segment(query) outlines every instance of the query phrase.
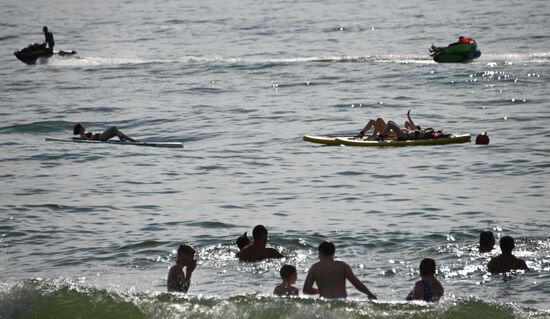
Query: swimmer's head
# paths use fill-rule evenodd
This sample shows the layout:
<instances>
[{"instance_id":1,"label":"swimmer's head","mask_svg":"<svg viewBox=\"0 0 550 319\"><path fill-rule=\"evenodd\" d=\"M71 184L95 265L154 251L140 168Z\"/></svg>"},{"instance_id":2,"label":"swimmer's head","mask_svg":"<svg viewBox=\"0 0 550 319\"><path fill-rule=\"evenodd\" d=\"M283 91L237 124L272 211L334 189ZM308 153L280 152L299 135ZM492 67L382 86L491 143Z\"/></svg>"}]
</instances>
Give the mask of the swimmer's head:
<instances>
[{"instance_id":1,"label":"swimmer's head","mask_svg":"<svg viewBox=\"0 0 550 319\"><path fill-rule=\"evenodd\" d=\"M84 128L83 124L79 123L78 123L74 126L73 130L73 134L76 135L77 135L81 134L81 133Z\"/></svg>"},{"instance_id":2,"label":"swimmer's head","mask_svg":"<svg viewBox=\"0 0 550 319\"><path fill-rule=\"evenodd\" d=\"M181 244L178 249L177 253L177 257L178 261L185 262L183 263L190 261L194 259L195 251L191 246L185 244Z\"/></svg>"},{"instance_id":3,"label":"swimmer's head","mask_svg":"<svg viewBox=\"0 0 550 319\"><path fill-rule=\"evenodd\" d=\"M237 238L236 243L239 249L241 249L250 244L251 242L247 235L247 232L245 232L245 233Z\"/></svg>"},{"instance_id":4,"label":"swimmer's head","mask_svg":"<svg viewBox=\"0 0 550 319\"><path fill-rule=\"evenodd\" d=\"M293 276L297 276L297 270L295 266L288 264L286 264L282 266L280 270L280 275L283 280L287 280L291 278Z\"/></svg>"},{"instance_id":5,"label":"swimmer's head","mask_svg":"<svg viewBox=\"0 0 550 319\"><path fill-rule=\"evenodd\" d=\"M44 33L48 32L48 27L47 26L43 26L43 33Z\"/></svg>"},{"instance_id":6,"label":"swimmer's head","mask_svg":"<svg viewBox=\"0 0 550 319\"><path fill-rule=\"evenodd\" d=\"M419 269L421 276L431 275L435 275L436 269L436 264L434 260L430 258L425 258L421 261Z\"/></svg>"},{"instance_id":7,"label":"swimmer's head","mask_svg":"<svg viewBox=\"0 0 550 319\"><path fill-rule=\"evenodd\" d=\"M510 236L505 236L500 239L499 244L502 252L511 252L515 247L514 239Z\"/></svg>"},{"instance_id":8,"label":"swimmer's head","mask_svg":"<svg viewBox=\"0 0 550 319\"><path fill-rule=\"evenodd\" d=\"M331 241L327 240L324 240L319 246L319 252L324 254L325 255L330 256L334 256L335 252L335 246Z\"/></svg>"},{"instance_id":9,"label":"swimmer's head","mask_svg":"<svg viewBox=\"0 0 550 319\"><path fill-rule=\"evenodd\" d=\"M268 231L267 230L263 225L258 225L254 227L253 232L253 237L255 241L260 240L264 238L267 240Z\"/></svg>"},{"instance_id":10,"label":"swimmer's head","mask_svg":"<svg viewBox=\"0 0 550 319\"><path fill-rule=\"evenodd\" d=\"M480 237L479 242L480 247L486 247L492 249L492 248L495 244L495 238L492 231L483 231L480 233Z\"/></svg>"}]
</instances>

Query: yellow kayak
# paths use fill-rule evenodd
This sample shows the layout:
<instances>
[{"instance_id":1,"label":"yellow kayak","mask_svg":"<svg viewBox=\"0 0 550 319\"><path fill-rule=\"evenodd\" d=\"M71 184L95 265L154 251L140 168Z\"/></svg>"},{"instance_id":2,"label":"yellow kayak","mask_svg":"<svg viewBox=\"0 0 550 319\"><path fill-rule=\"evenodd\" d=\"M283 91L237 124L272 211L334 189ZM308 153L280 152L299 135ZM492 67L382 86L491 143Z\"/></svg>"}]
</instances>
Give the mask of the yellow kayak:
<instances>
[{"instance_id":1,"label":"yellow kayak","mask_svg":"<svg viewBox=\"0 0 550 319\"><path fill-rule=\"evenodd\" d=\"M316 136L312 136L306 135L303 137L304 141L327 145L343 145L352 146L375 147L396 147L405 146L428 145L438 145L462 143L470 142L471 138L470 134L451 134L450 136L429 139L409 140L394 140L390 139L377 141L378 140L355 139L357 138L346 136L338 137Z\"/></svg>"}]
</instances>

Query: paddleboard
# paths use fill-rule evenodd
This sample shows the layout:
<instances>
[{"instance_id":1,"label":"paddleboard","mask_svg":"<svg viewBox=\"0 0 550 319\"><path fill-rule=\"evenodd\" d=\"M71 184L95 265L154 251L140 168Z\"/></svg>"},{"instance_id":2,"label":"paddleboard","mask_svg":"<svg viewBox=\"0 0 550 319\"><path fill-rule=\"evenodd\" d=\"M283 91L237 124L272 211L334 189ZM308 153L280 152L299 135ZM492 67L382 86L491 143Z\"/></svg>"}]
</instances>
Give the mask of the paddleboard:
<instances>
[{"instance_id":1,"label":"paddleboard","mask_svg":"<svg viewBox=\"0 0 550 319\"><path fill-rule=\"evenodd\" d=\"M337 141L337 137L323 136L319 136L305 135L304 137L303 135L303 140L309 142L326 145L340 145L341 143ZM346 137L344 137L343 136L339 138L345 139L349 139L354 138L350 136Z\"/></svg>"},{"instance_id":2,"label":"paddleboard","mask_svg":"<svg viewBox=\"0 0 550 319\"><path fill-rule=\"evenodd\" d=\"M463 143L470 142L471 138L470 134L452 134L447 137L436 138L430 139L408 140L390 140L370 141L372 140L355 139L352 137L336 137L336 142L343 145L352 146L375 147L393 147L406 146L429 145L439 145L450 144Z\"/></svg>"},{"instance_id":3,"label":"paddleboard","mask_svg":"<svg viewBox=\"0 0 550 319\"><path fill-rule=\"evenodd\" d=\"M123 145L144 146L148 147L171 148L183 148L183 143L179 142L146 142L142 141L134 142L129 142L117 140L109 140L104 142L95 140L85 140L78 138L53 138L47 137L44 141L59 142L81 143L88 144L108 144Z\"/></svg>"}]
</instances>

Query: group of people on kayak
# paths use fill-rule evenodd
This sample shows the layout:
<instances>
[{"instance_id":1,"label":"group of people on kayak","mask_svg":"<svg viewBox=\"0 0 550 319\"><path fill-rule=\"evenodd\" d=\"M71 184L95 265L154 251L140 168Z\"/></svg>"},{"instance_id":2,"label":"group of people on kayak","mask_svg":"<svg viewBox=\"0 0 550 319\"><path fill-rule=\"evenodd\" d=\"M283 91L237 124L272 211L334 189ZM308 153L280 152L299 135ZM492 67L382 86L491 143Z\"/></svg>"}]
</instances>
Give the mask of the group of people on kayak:
<instances>
[{"instance_id":1,"label":"group of people on kayak","mask_svg":"<svg viewBox=\"0 0 550 319\"><path fill-rule=\"evenodd\" d=\"M403 128L399 127L395 122L391 120L387 122L381 118L377 118L376 120L369 120L366 125L355 137L356 139L377 140L393 139L396 140L413 140L428 139L444 137L448 137L450 134L445 134L441 131L436 131L432 128L426 128L424 129L420 126L415 124L410 115L411 110L409 109L407 113L407 120L406 120ZM372 129L374 130L370 136L365 137L365 134Z\"/></svg>"}]
</instances>

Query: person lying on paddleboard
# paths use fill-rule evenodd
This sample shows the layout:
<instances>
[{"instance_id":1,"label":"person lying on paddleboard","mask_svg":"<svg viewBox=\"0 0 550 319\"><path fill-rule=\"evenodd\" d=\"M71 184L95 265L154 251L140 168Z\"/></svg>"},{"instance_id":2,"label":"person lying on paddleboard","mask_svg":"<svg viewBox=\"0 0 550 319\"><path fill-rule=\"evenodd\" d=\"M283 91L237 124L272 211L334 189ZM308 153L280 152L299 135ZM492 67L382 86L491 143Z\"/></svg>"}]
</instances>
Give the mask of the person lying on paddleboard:
<instances>
[{"instance_id":1,"label":"person lying on paddleboard","mask_svg":"<svg viewBox=\"0 0 550 319\"><path fill-rule=\"evenodd\" d=\"M105 142L114 137L118 137L121 141L138 142L131 138L122 132L115 126L111 127L103 132L104 133L99 133L85 132L85 127L82 123L77 123L74 127L73 131L74 135L80 135L80 138L86 140L94 140L101 141Z\"/></svg>"},{"instance_id":2,"label":"person lying on paddleboard","mask_svg":"<svg viewBox=\"0 0 550 319\"><path fill-rule=\"evenodd\" d=\"M367 138L367 140L382 139L380 138L389 139L405 140L418 139L422 139L438 137L443 134L440 132L435 132L430 128L423 130L420 126L415 124L410 115L411 109L408 109L407 116L408 120L405 121L404 128L400 128L395 122L391 121L385 122L381 117L376 120L370 120L365 127L361 130L359 134L354 137L357 139L363 139L366 132L372 128L373 128L373 134Z\"/></svg>"}]
</instances>

